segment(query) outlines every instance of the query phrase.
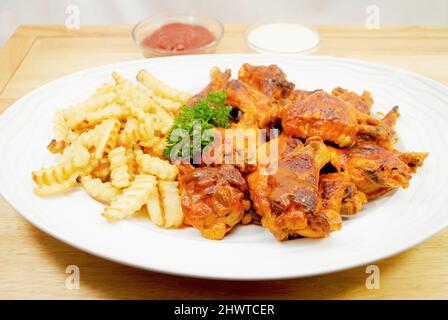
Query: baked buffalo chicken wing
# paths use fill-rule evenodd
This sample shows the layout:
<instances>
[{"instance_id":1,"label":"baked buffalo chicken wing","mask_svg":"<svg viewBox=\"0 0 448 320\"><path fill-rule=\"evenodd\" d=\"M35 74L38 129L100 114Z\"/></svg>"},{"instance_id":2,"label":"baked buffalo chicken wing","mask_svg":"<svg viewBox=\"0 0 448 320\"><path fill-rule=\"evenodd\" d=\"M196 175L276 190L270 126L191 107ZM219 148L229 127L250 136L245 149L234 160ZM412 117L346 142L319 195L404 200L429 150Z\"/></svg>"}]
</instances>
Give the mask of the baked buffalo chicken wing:
<instances>
[{"instance_id":1,"label":"baked buffalo chicken wing","mask_svg":"<svg viewBox=\"0 0 448 320\"><path fill-rule=\"evenodd\" d=\"M319 191L322 201L322 209L330 209L340 213L343 216L352 216L359 212L364 204L368 202L365 194L357 190L356 185L351 180L349 175L345 172L337 172L335 173L322 174L319 178Z\"/></svg>"},{"instance_id":2,"label":"baked buffalo chicken wing","mask_svg":"<svg viewBox=\"0 0 448 320\"><path fill-rule=\"evenodd\" d=\"M346 102L350 104L358 110L366 114L370 114L370 111L373 104L373 100L369 91L363 91L363 95L359 95L354 92L349 91L340 87L338 87L332 90L332 95L338 97Z\"/></svg>"},{"instance_id":3,"label":"baked buffalo chicken wing","mask_svg":"<svg viewBox=\"0 0 448 320\"><path fill-rule=\"evenodd\" d=\"M427 153L401 153L390 151L385 148L373 143L359 143L352 148L342 149L332 149L339 155L339 159L335 161L333 156L335 167L349 174L352 182L356 185L359 190L366 194L367 198L370 200L374 199L392 190L400 187L407 188L411 177L411 173L415 172L416 168L422 165Z\"/></svg>"},{"instance_id":4,"label":"baked buffalo chicken wing","mask_svg":"<svg viewBox=\"0 0 448 320\"><path fill-rule=\"evenodd\" d=\"M340 147L347 147L354 144L358 133L368 135L380 139L385 139L390 135L390 130L388 126L382 124L380 120L372 117L358 110L351 104L339 98L322 91L318 91L303 99L287 105L282 110L282 125L283 129L286 134L300 138L306 138L314 136L320 136L324 141L328 141L336 144Z\"/></svg>"},{"instance_id":5,"label":"baked buffalo chicken wing","mask_svg":"<svg viewBox=\"0 0 448 320\"><path fill-rule=\"evenodd\" d=\"M270 144L278 143L278 159L274 167L271 162L267 171L263 172L261 167L247 176L251 200L256 211L262 218L262 225L271 231L278 240L285 240L289 238L299 236L319 238L328 236L331 231L340 229L342 222L339 212L332 209L323 209L319 191L319 170L330 160L330 153L320 138L309 138L304 145L297 139L282 135L261 147L266 147Z\"/></svg>"},{"instance_id":6,"label":"baked buffalo chicken wing","mask_svg":"<svg viewBox=\"0 0 448 320\"><path fill-rule=\"evenodd\" d=\"M184 223L192 226L198 229L205 238L216 240L222 239L233 227L241 221L245 211L249 209L250 205L249 201L245 199L245 193L247 190L247 183L239 171L230 165L222 165L218 167L194 167L190 165L181 165L178 178L182 200L182 206L185 216Z\"/></svg>"},{"instance_id":7,"label":"baked buffalo chicken wing","mask_svg":"<svg viewBox=\"0 0 448 320\"><path fill-rule=\"evenodd\" d=\"M287 98L296 85L286 80L286 75L277 65L263 66L255 66L245 63L240 69L238 75L239 80L259 91L270 98L276 99Z\"/></svg>"},{"instance_id":8,"label":"baked buffalo chicken wing","mask_svg":"<svg viewBox=\"0 0 448 320\"><path fill-rule=\"evenodd\" d=\"M279 107L277 103L266 95L240 80L231 80L228 85L226 90L227 98L226 102L241 111L247 119L252 119L255 125L260 128L267 128L273 122L278 121L278 109Z\"/></svg>"}]
</instances>

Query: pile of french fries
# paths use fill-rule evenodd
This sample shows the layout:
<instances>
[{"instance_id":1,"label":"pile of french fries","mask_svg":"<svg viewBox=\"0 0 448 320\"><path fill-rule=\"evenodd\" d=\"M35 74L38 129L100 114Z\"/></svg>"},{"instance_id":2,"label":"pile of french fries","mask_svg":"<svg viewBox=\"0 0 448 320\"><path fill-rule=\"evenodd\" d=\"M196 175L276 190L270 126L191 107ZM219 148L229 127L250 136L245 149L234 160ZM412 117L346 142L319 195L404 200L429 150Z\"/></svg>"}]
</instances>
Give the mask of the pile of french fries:
<instances>
[{"instance_id":1,"label":"pile of french fries","mask_svg":"<svg viewBox=\"0 0 448 320\"><path fill-rule=\"evenodd\" d=\"M177 167L162 158L166 136L180 107L189 99L190 94L174 89L144 70L137 73L137 82L131 81L114 72L112 76L114 80L114 84L105 84L94 92L88 100L70 107L56 110L54 118L54 138L48 146L49 151L60 154L59 162L53 166L32 172L32 177L36 185L34 192L40 196L46 196L63 193L80 186L94 199L107 205L102 214L109 220L123 219L145 209L150 218L156 225L168 228L178 228L183 222L183 215L177 180Z\"/></svg>"}]
</instances>

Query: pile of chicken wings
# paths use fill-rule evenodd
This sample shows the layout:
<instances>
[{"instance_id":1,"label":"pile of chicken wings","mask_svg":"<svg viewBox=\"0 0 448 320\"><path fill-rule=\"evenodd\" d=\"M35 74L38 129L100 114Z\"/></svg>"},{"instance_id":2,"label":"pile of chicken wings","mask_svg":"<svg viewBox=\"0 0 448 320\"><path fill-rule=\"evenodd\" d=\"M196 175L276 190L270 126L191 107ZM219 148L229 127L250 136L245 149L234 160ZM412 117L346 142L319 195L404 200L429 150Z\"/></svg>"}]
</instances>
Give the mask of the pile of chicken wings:
<instances>
[{"instance_id":1,"label":"pile of chicken wings","mask_svg":"<svg viewBox=\"0 0 448 320\"><path fill-rule=\"evenodd\" d=\"M367 202L375 199L400 187L407 188L412 174L422 165L428 153L412 152L400 152L394 148L397 138L394 126L399 115L397 105L385 115L373 115L371 111L373 100L369 92L365 90L361 95L338 87L330 93L320 90L309 91L296 89L294 83L288 81L284 72L277 65L259 66L244 64L239 70L238 79L231 80L230 70L222 71L217 68L211 69L211 82L199 93L191 98L187 105L191 106L212 91L225 90L227 95L227 103L233 107L235 115L231 129L266 129L277 128L280 134L256 141L259 151L266 151L275 143L278 153L274 163L258 159L255 164L247 160L242 164L180 165L179 181L186 224L194 226L208 239L221 239L238 224L259 224L268 229L279 241L300 237L323 238L342 227L343 218L357 214ZM250 159L247 151L240 147L231 151ZM215 141L214 147L222 146L222 141ZM277 169L269 171L268 164Z\"/></svg>"}]
</instances>

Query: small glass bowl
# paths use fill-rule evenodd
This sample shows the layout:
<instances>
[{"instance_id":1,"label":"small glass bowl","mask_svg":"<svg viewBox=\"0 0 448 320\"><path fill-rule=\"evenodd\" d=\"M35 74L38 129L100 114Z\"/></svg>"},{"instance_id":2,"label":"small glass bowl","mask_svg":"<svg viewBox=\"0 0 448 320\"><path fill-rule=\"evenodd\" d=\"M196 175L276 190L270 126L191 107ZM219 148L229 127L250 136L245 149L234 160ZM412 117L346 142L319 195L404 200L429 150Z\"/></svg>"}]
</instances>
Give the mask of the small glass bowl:
<instances>
[{"instance_id":1,"label":"small glass bowl","mask_svg":"<svg viewBox=\"0 0 448 320\"><path fill-rule=\"evenodd\" d=\"M251 25L246 29L245 36L246 45L252 50L258 53L279 54L308 54L316 52L318 50L320 43L320 36L318 30L310 26L299 23L295 19L281 18L274 18L272 19L267 19ZM301 50L284 52L276 50L258 46L250 41L250 33L259 27L266 25L275 24L279 23L294 24L303 27L307 29L314 34L317 40L316 45L309 47L307 47Z\"/></svg>"},{"instance_id":2,"label":"small glass bowl","mask_svg":"<svg viewBox=\"0 0 448 320\"><path fill-rule=\"evenodd\" d=\"M191 15L161 15L159 16L152 16L141 21L132 29L132 36L135 42L142 52L145 57L179 55L214 53L218 45L221 40L224 33L224 28L221 22L216 19ZM214 36L215 40L204 46L188 50L175 51L173 50L166 50L154 48L144 44L143 40L157 29L168 23L183 23L199 25L208 29Z\"/></svg>"}]
</instances>

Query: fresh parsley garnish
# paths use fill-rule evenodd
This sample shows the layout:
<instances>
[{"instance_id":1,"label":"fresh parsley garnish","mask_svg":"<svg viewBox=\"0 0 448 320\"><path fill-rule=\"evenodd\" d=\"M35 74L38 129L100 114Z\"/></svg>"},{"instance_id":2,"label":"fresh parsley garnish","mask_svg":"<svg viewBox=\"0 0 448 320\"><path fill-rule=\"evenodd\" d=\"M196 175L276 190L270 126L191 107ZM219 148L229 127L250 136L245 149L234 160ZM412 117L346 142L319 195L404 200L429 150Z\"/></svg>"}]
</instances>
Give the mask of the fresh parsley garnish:
<instances>
[{"instance_id":1,"label":"fresh parsley garnish","mask_svg":"<svg viewBox=\"0 0 448 320\"><path fill-rule=\"evenodd\" d=\"M192 161L195 155L201 154L203 149L213 142L213 135L210 134L210 129L217 127L228 128L230 124L232 107L225 104L226 99L226 95L225 91L212 91L203 99L198 101L193 107L183 106L174 121L167 138L167 145L164 151L165 158L170 159L175 158L182 159L182 143L188 142L189 154L189 160ZM196 143L194 137L200 137L200 145ZM179 146L173 154L172 151L175 146Z\"/></svg>"}]
</instances>

